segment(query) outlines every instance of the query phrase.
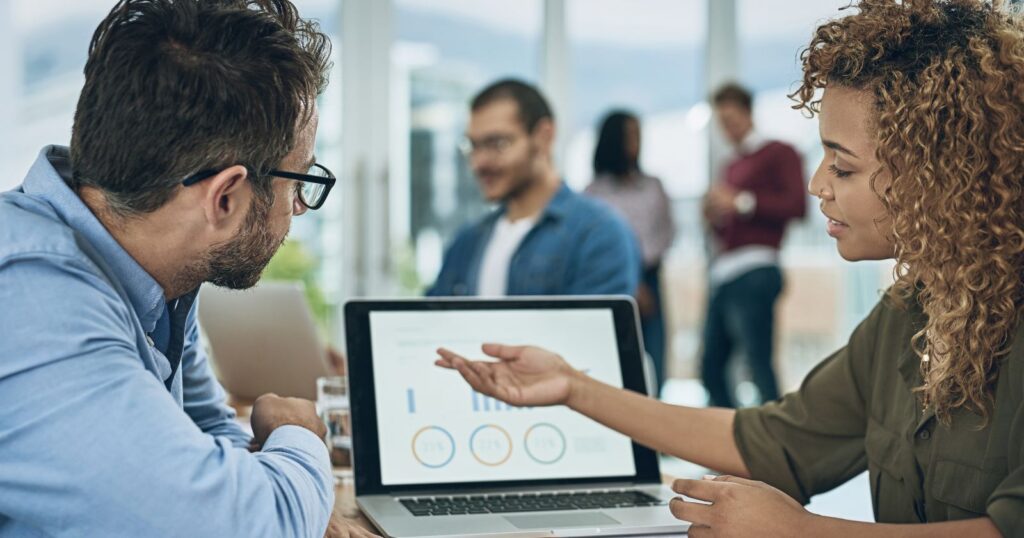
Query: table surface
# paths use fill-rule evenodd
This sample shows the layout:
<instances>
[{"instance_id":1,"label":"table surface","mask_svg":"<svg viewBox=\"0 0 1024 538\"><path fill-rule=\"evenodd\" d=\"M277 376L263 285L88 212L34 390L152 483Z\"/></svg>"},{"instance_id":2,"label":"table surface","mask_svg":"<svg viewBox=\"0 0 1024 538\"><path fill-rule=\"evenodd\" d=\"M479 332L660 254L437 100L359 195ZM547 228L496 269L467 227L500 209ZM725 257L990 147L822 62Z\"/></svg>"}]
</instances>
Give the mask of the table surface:
<instances>
[{"instance_id":1,"label":"table surface","mask_svg":"<svg viewBox=\"0 0 1024 538\"><path fill-rule=\"evenodd\" d=\"M335 498L334 511L338 514L353 521L357 522L360 526L378 533L380 533L359 509L355 501L354 482L349 469L336 469ZM338 479L339 474L343 476Z\"/></svg>"}]
</instances>

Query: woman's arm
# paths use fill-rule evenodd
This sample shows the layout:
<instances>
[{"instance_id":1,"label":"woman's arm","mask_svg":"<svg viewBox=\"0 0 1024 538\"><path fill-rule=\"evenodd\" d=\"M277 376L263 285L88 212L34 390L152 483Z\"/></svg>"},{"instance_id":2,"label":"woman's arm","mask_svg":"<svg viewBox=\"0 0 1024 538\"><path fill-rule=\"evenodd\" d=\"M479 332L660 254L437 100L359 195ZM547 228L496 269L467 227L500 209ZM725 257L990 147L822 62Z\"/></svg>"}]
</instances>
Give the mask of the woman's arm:
<instances>
[{"instance_id":1,"label":"woman's arm","mask_svg":"<svg viewBox=\"0 0 1024 538\"><path fill-rule=\"evenodd\" d=\"M786 395L781 401L742 410L691 408L670 405L602 383L575 370L556 353L532 346L484 345L483 352L499 361L470 361L447 350L440 350L439 366L456 369L477 391L518 406L567 405L581 413L652 448L730 475L763 479L804 504L816 493L830 490L864 470L866 463L864 440L872 358L875 353L875 338L884 308L878 307L854 332L849 344L818 365L807 377L798 391Z\"/></svg>"},{"instance_id":2,"label":"woman's arm","mask_svg":"<svg viewBox=\"0 0 1024 538\"><path fill-rule=\"evenodd\" d=\"M1001 534L990 518L986 517L964 520L924 524L883 524L852 521L823 516L814 515L808 529L808 536L841 536L851 538L879 538L890 537L913 538L960 538L964 537L977 538L1001 538Z\"/></svg>"},{"instance_id":3,"label":"woman's arm","mask_svg":"<svg viewBox=\"0 0 1024 538\"><path fill-rule=\"evenodd\" d=\"M748 477L749 472L737 448L733 434L734 409L689 408L669 405L636 393L607 385L574 369L555 353L537 347L488 344L482 348L485 354L501 360L497 362L471 361L448 350L439 350L438 366L456 369L476 391L499 399L516 406L566 405L592 419L624 434L649 447L722 472Z\"/></svg>"},{"instance_id":4,"label":"woman's arm","mask_svg":"<svg viewBox=\"0 0 1024 538\"><path fill-rule=\"evenodd\" d=\"M749 472L739 452L733 436L733 422L736 410L721 408L693 408L666 404L639 394L610 386L576 371L572 378L567 405L574 410L651 448L726 474L748 477Z\"/></svg>"}]
</instances>

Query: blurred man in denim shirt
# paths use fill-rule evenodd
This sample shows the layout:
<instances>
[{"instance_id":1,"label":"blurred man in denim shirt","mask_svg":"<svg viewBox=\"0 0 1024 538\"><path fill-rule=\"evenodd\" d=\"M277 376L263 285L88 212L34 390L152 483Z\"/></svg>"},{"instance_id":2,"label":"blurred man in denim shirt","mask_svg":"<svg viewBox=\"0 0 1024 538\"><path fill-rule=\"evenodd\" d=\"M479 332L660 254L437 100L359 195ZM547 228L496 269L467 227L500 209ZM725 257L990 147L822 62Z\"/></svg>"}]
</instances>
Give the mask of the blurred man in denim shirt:
<instances>
[{"instance_id":1,"label":"blurred man in denim shirt","mask_svg":"<svg viewBox=\"0 0 1024 538\"><path fill-rule=\"evenodd\" d=\"M440 273L428 296L462 296L635 294L642 265L636 241L626 224L603 203L576 194L562 182L552 160L556 124L549 106L536 88L517 80L501 80L487 87L472 100L470 121L462 149L476 175L484 198L499 205L496 210L462 229L446 252Z\"/></svg>"}]
</instances>

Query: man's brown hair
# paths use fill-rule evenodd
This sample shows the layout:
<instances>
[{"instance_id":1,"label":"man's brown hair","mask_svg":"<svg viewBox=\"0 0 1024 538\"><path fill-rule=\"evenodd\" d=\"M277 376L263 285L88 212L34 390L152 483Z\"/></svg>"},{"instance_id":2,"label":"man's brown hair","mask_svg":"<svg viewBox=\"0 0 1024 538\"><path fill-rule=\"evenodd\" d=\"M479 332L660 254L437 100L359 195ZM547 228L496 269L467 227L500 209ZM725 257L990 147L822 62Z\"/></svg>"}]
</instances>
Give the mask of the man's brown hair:
<instances>
[{"instance_id":1,"label":"man's brown hair","mask_svg":"<svg viewBox=\"0 0 1024 538\"><path fill-rule=\"evenodd\" d=\"M750 91L736 83L727 83L716 90L712 97L712 101L715 106L720 106L724 104L731 103L739 106L748 112L752 110L753 101L753 97Z\"/></svg>"},{"instance_id":2,"label":"man's brown hair","mask_svg":"<svg viewBox=\"0 0 1024 538\"><path fill-rule=\"evenodd\" d=\"M331 44L315 22L302 20L289 0L121 0L98 26L91 41L85 72L85 82L75 113L71 144L73 187L91 186L103 191L112 210L123 215L148 213L165 204L184 178L199 171L242 164L249 168L252 184L259 196L272 197L269 178L262 174L276 166L294 148L296 128L309 119L316 97L326 85Z\"/></svg>"}]
</instances>

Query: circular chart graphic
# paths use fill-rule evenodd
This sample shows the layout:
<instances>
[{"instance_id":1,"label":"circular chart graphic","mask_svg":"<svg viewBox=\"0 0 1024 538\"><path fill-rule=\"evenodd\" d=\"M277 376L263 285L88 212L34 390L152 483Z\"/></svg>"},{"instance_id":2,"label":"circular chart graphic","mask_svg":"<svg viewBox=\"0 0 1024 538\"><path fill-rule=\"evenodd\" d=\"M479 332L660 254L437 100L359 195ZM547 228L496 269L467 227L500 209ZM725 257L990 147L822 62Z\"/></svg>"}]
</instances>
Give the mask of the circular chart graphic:
<instances>
[{"instance_id":1,"label":"circular chart graphic","mask_svg":"<svg viewBox=\"0 0 1024 538\"><path fill-rule=\"evenodd\" d=\"M472 455L481 464L494 467L502 465L510 458L512 451L512 438L506 430L494 424L486 424L475 429L471 435L469 443Z\"/></svg>"},{"instance_id":2,"label":"circular chart graphic","mask_svg":"<svg viewBox=\"0 0 1024 538\"><path fill-rule=\"evenodd\" d=\"M560 429L549 423L538 423L528 429L524 437L524 443L526 451L530 458L541 464L552 464L558 462L564 455L566 451L566 438Z\"/></svg>"},{"instance_id":3,"label":"circular chart graphic","mask_svg":"<svg viewBox=\"0 0 1024 538\"><path fill-rule=\"evenodd\" d=\"M429 468L442 468L452 461L455 453L455 440L448 431L438 426L428 426L421 429L413 436L411 445L414 457L422 465Z\"/></svg>"}]
</instances>

